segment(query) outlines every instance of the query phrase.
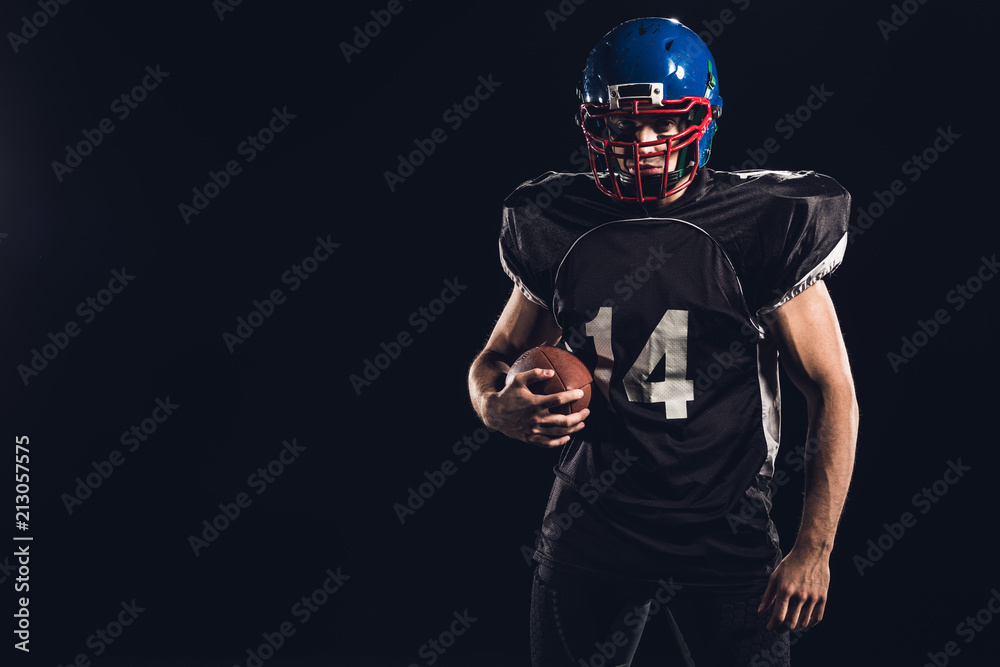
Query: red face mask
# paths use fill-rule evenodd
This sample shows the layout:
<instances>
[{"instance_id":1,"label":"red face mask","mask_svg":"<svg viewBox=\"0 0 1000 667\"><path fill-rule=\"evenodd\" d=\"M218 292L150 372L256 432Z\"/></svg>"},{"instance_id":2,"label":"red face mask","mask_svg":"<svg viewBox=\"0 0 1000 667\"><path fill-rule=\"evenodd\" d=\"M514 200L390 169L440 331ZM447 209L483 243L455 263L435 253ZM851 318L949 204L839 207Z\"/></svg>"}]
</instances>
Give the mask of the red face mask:
<instances>
[{"instance_id":1,"label":"red face mask","mask_svg":"<svg viewBox=\"0 0 1000 667\"><path fill-rule=\"evenodd\" d=\"M597 186L602 192L620 201L653 201L671 196L687 187L692 181L698 169L699 143L713 119L710 102L705 97L687 97L676 100L660 100L646 96L642 99L619 100L612 89L612 102L608 104L587 103L580 106L580 118Z\"/></svg>"}]
</instances>

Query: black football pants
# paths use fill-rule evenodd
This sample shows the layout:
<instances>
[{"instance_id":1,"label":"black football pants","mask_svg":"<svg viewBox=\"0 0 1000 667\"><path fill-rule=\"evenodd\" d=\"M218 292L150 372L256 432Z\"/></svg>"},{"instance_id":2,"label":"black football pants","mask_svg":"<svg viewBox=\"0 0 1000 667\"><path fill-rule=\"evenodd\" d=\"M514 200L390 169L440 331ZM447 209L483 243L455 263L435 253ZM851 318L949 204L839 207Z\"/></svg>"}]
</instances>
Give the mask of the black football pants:
<instances>
[{"instance_id":1,"label":"black football pants","mask_svg":"<svg viewBox=\"0 0 1000 667\"><path fill-rule=\"evenodd\" d=\"M533 580L530 631L532 667L630 667L646 625L655 617L662 617L655 627L669 636L649 638L657 648L654 658L642 664L654 667L695 666L700 667L788 667L789 635L768 631L765 627L772 609L758 615L756 610L765 585L754 593L736 595L674 584L672 580L660 581L658 586L621 586L599 579L571 574L538 565Z\"/></svg>"}]
</instances>

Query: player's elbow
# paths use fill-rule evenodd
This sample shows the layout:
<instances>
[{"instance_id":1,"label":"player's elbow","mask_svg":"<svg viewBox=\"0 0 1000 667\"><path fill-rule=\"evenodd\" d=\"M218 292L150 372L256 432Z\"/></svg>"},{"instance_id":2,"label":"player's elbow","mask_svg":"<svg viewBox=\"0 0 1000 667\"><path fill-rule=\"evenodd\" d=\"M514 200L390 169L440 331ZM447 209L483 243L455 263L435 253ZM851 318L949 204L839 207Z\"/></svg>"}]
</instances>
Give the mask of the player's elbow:
<instances>
[{"instance_id":1,"label":"player's elbow","mask_svg":"<svg viewBox=\"0 0 1000 667\"><path fill-rule=\"evenodd\" d=\"M811 413L819 409L847 423L852 430L856 431L859 424L860 410L855 387L850 375L845 373L826 375L806 384L802 389L806 396Z\"/></svg>"}]
</instances>

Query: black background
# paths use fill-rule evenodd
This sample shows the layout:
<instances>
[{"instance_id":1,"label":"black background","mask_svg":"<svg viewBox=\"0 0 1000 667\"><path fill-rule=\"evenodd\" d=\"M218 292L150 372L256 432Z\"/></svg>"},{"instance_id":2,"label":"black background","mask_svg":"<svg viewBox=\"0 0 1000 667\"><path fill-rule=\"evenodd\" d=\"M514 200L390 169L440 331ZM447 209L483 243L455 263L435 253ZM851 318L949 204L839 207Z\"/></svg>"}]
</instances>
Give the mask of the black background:
<instances>
[{"instance_id":1,"label":"black background","mask_svg":"<svg viewBox=\"0 0 1000 667\"><path fill-rule=\"evenodd\" d=\"M68 665L81 653L98 665L247 665L247 653L288 620L297 630L265 665L428 665L419 649L465 610L478 620L435 665L526 665L530 570L520 550L534 542L557 454L494 435L466 461L452 447L481 428L467 398L465 374L510 292L496 255L500 202L517 184L548 169L569 170L583 140L573 122L576 81L590 47L617 22L644 15L672 16L711 37L725 106L711 167L740 166L772 136L780 147L765 168L815 170L835 176L854 195L854 219L898 178L906 190L850 245L844 265L829 282L852 358L862 415L856 472L834 555L827 619L794 642L796 665L918 664L957 641L956 665L986 665L1000 646L1000 623L991 623L968 644L955 626L984 607L999 582L994 544L997 284L988 281L960 311L946 296L999 250L991 196L996 148L991 110L994 12L965 3L909 2L907 22L885 36L877 23L895 11L889 2L563 2L564 20L549 22L559 3L401 2L402 11L347 62L342 49L385 5L245 1L220 17L212 3L76 2L66 4L25 44L0 46L0 265L2 269L3 438L12 468L16 435L30 436L30 530L7 533L30 536L30 656L13 649L13 617L0 626L10 664ZM231 354L222 337L276 287L288 298ZM235 158L243 169L188 225L177 208ZM77 168L57 179L52 166L107 116L116 126ZM794 540L802 479L787 467L793 481L778 493L775 515L786 549ZM197 556L188 541L243 491L253 502ZM941 308L951 317L913 358L895 370L886 358ZM75 310L123 267L136 278L89 324ZM449 459L457 468L403 525L393 508ZM350 579L303 625L291 608L337 568ZM854 560L908 510L917 523L861 575ZM157 66L169 74L126 119L115 118L110 104ZM133 453L119 439L167 397L180 407ZM281 275L312 252L319 236L341 245L295 292ZM72 319L81 331L26 384L18 370ZM306 449L258 496L247 480L293 439ZM125 461L70 514L64 498L116 449ZM439 127L448 138L392 190L384 176ZM236 146L268 124L276 107L296 117L248 164ZM924 515L911 500L959 460L971 469ZM783 458L804 438L804 403L786 381ZM404 331L413 339L375 380L356 391L350 380ZM92 636L132 600L145 611L98 657ZM932 145L940 127L960 136L915 182L903 164ZM774 124L807 102L813 85L833 94L790 138ZM500 84L456 129L442 115L475 91L481 75ZM410 316L440 296L447 279L467 287L421 332ZM3 33L19 31L38 4L17 0L0 12ZM0 571L5 610L16 611L15 571ZM635 664L652 666L655 624ZM2 495L13 515L15 483L8 474Z\"/></svg>"}]
</instances>

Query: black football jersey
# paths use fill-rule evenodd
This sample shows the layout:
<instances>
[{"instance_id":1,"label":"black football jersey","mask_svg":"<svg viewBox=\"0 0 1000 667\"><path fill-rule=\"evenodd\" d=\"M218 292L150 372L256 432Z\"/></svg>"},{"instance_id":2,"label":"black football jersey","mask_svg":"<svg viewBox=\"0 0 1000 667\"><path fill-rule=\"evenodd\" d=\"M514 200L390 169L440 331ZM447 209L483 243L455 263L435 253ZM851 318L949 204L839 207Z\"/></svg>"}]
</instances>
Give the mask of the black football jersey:
<instances>
[{"instance_id":1,"label":"black football jersey","mask_svg":"<svg viewBox=\"0 0 1000 667\"><path fill-rule=\"evenodd\" d=\"M551 566L650 581L669 575L694 584L766 576L777 562L777 537L768 516L770 501L767 481L773 473L780 431L776 348L766 326L770 312L839 266L846 247L850 197L834 179L811 172L699 172L685 195L664 210L652 214L638 204L616 202L597 191L591 174L548 174L520 186L506 200L499 248L503 267L528 299L550 310L563 331L562 344L590 366L597 386L586 428L561 450L555 481L534 558ZM745 512L747 498L759 511Z\"/></svg>"}]
</instances>

